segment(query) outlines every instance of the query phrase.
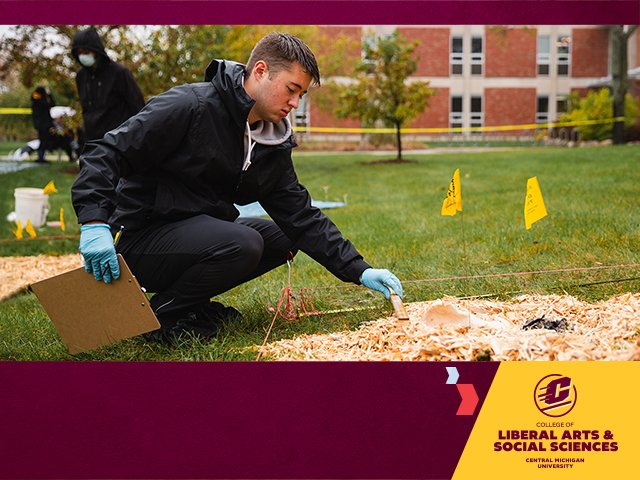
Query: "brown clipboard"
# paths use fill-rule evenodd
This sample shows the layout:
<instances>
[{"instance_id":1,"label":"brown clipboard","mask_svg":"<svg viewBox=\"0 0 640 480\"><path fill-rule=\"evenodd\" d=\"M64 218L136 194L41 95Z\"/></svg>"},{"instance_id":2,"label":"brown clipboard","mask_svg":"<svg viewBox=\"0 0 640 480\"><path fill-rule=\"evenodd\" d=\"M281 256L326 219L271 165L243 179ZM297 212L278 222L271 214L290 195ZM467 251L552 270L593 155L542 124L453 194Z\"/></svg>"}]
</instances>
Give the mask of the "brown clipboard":
<instances>
[{"instance_id":1,"label":"brown clipboard","mask_svg":"<svg viewBox=\"0 0 640 480\"><path fill-rule=\"evenodd\" d=\"M142 289L121 255L118 255L120 270L120 278L108 284L94 279L93 274L88 274L83 267L34 283L30 287L37 297L51 320L70 354L74 354L90 350L160 328L160 324L156 318Z\"/></svg>"}]
</instances>

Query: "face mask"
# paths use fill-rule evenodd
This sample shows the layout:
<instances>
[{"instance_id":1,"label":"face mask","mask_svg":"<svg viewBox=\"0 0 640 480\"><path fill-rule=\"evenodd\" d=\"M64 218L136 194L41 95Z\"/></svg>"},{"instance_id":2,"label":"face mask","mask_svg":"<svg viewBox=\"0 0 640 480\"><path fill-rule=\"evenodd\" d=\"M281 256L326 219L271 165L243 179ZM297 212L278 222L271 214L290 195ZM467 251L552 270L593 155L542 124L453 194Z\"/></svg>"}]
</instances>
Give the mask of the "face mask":
<instances>
[{"instance_id":1,"label":"face mask","mask_svg":"<svg viewBox=\"0 0 640 480\"><path fill-rule=\"evenodd\" d=\"M95 56L92 54L79 54L78 58L80 63L84 66L87 67L92 67L95 63Z\"/></svg>"}]
</instances>

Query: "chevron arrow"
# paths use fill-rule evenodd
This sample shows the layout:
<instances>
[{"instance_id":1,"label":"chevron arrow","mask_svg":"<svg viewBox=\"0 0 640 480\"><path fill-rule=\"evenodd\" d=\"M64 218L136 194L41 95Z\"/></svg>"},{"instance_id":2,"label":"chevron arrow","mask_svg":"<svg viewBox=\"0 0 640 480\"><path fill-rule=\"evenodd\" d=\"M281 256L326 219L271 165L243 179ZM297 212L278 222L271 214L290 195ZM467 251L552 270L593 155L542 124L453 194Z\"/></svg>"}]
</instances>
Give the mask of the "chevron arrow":
<instances>
[{"instance_id":1,"label":"chevron arrow","mask_svg":"<svg viewBox=\"0 0 640 480\"><path fill-rule=\"evenodd\" d=\"M447 384L456 384L458 380L459 376L459 372L458 372L456 367L446 367L446 369L448 373L448 377L446 383Z\"/></svg>"},{"instance_id":2,"label":"chevron arrow","mask_svg":"<svg viewBox=\"0 0 640 480\"><path fill-rule=\"evenodd\" d=\"M461 402L458 409L456 415L473 415L474 412L479 400L473 384L455 384L458 389L461 398Z\"/></svg>"}]
</instances>

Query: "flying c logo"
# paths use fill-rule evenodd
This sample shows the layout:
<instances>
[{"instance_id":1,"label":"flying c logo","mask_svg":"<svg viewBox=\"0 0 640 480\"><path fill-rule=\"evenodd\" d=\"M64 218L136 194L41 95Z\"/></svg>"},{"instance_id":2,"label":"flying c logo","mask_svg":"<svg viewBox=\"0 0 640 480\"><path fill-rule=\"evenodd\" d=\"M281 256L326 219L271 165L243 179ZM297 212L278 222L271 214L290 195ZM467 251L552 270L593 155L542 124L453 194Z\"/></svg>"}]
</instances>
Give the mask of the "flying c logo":
<instances>
[{"instance_id":1,"label":"flying c logo","mask_svg":"<svg viewBox=\"0 0 640 480\"><path fill-rule=\"evenodd\" d=\"M534 402L541 413L551 417L560 417L569 413L573 408L577 400L577 390L571 378L558 374L552 374L544 377L537 383L534 392Z\"/></svg>"}]
</instances>

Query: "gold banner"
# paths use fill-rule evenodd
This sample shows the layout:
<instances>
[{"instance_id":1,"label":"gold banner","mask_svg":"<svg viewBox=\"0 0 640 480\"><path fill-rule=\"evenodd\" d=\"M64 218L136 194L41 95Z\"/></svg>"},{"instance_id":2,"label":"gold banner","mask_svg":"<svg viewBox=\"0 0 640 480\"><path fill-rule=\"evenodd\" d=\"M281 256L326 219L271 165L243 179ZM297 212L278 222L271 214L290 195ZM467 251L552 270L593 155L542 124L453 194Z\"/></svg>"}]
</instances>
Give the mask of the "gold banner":
<instances>
[{"instance_id":1,"label":"gold banner","mask_svg":"<svg viewBox=\"0 0 640 480\"><path fill-rule=\"evenodd\" d=\"M640 369L640 362L505 362L500 365L454 474L454 479L481 478L506 479L576 479L631 478L637 470L638 454L640 450L638 405Z\"/></svg>"}]
</instances>

